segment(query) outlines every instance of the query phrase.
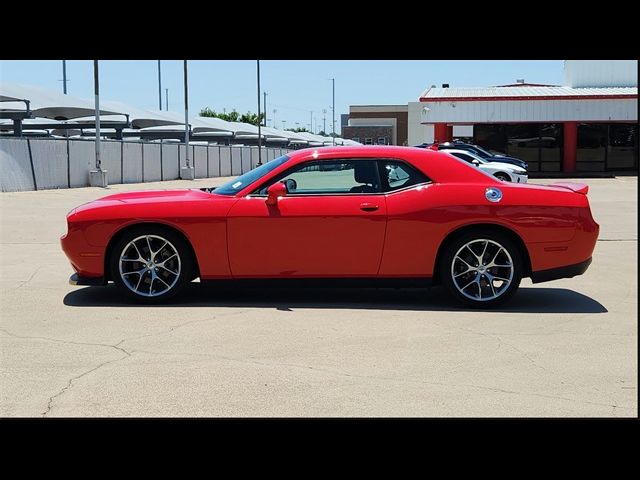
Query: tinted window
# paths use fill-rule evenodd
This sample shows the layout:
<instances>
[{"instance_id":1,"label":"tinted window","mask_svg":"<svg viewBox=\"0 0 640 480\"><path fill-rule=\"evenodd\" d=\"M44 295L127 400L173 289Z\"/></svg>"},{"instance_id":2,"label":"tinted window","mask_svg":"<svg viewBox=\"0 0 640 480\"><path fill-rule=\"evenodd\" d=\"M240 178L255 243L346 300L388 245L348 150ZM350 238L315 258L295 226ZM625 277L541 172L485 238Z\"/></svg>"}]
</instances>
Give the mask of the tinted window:
<instances>
[{"instance_id":1,"label":"tinted window","mask_svg":"<svg viewBox=\"0 0 640 480\"><path fill-rule=\"evenodd\" d=\"M607 124L590 124L582 123L578 124L577 137L577 160L576 169L578 172L583 171L603 171L605 166L607 139Z\"/></svg>"},{"instance_id":2,"label":"tinted window","mask_svg":"<svg viewBox=\"0 0 640 480\"><path fill-rule=\"evenodd\" d=\"M623 169L632 169L637 168L638 154L638 124L609 124L609 137L607 157L607 168L612 170Z\"/></svg>"},{"instance_id":3,"label":"tinted window","mask_svg":"<svg viewBox=\"0 0 640 480\"><path fill-rule=\"evenodd\" d=\"M453 152L452 155L456 156L461 159L469 163L470 163L475 159L470 155L468 155L464 153L458 152Z\"/></svg>"},{"instance_id":4,"label":"tinted window","mask_svg":"<svg viewBox=\"0 0 640 480\"><path fill-rule=\"evenodd\" d=\"M563 155L563 126L560 122L553 124L540 124L540 171L561 171L561 167Z\"/></svg>"},{"instance_id":5,"label":"tinted window","mask_svg":"<svg viewBox=\"0 0 640 480\"><path fill-rule=\"evenodd\" d=\"M234 195L248 185L254 182L284 163L290 158L285 155L268 162L222 185L214 190L214 194L229 195Z\"/></svg>"},{"instance_id":6,"label":"tinted window","mask_svg":"<svg viewBox=\"0 0 640 480\"><path fill-rule=\"evenodd\" d=\"M284 173L260 189L257 193L265 196L268 186L278 181L286 182L288 195L339 194L349 194L376 193L380 192L380 184L375 162L371 160L334 160L328 161L312 162L301 164Z\"/></svg>"},{"instance_id":7,"label":"tinted window","mask_svg":"<svg viewBox=\"0 0 640 480\"><path fill-rule=\"evenodd\" d=\"M382 182L382 190L386 192L397 190L419 184L428 182L429 180L426 176L406 163L392 160L379 160L381 184Z\"/></svg>"},{"instance_id":8,"label":"tinted window","mask_svg":"<svg viewBox=\"0 0 640 480\"><path fill-rule=\"evenodd\" d=\"M541 141L540 136L540 125L535 123L524 123L522 124L509 124L505 125L505 130L507 137L507 147L505 151L508 156L514 157L525 161L530 165L537 165L539 162Z\"/></svg>"}]
</instances>

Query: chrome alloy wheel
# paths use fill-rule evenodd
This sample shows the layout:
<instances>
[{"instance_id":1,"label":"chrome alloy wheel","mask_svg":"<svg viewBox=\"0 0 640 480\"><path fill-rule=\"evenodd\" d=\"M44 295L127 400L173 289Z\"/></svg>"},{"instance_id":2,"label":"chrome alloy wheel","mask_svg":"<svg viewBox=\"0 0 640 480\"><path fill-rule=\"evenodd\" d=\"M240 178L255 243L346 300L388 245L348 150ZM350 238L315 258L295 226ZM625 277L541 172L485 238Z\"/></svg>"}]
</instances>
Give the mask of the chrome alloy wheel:
<instances>
[{"instance_id":1,"label":"chrome alloy wheel","mask_svg":"<svg viewBox=\"0 0 640 480\"><path fill-rule=\"evenodd\" d=\"M513 261L508 251L496 241L488 239L474 239L461 247L456 253L451 264L451 274L454 285L461 294L474 301L489 301L500 297L508 288L513 279L514 271Z\"/></svg>"},{"instance_id":2,"label":"chrome alloy wheel","mask_svg":"<svg viewBox=\"0 0 640 480\"><path fill-rule=\"evenodd\" d=\"M119 270L122 281L135 294L146 297L157 297L164 294L173 288L179 279L181 270L181 260L177 250L173 244L161 236L155 235L144 235L134 239L123 248L119 260Z\"/></svg>"}]
</instances>

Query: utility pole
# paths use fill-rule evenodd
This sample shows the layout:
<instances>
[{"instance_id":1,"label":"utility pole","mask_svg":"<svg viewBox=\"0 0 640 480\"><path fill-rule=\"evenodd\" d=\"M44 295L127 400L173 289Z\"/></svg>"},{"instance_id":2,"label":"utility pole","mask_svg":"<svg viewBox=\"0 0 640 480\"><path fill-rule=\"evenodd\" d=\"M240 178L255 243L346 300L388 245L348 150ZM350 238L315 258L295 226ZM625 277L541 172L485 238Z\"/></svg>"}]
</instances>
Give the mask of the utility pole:
<instances>
[{"instance_id":1,"label":"utility pole","mask_svg":"<svg viewBox=\"0 0 640 480\"><path fill-rule=\"evenodd\" d=\"M285 130L285 126L286 120L282 120L283 130Z\"/></svg>"},{"instance_id":2,"label":"utility pole","mask_svg":"<svg viewBox=\"0 0 640 480\"><path fill-rule=\"evenodd\" d=\"M189 132L188 109L188 83L187 60L183 60L184 80L184 94L185 104L184 102L185 120L185 167L181 168L180 177L181 179L194 180L194 168L190 166L189 151Z\"/></svg>"},{"instance_id":3,"label":"utility pole","mask_svg":"<svg viewBox=\"0 0 640 480\"><path fill-rule=\"evenodd\" d=\"M332 116L333 114L332 125L333 123L332 130L333 134L332 136L333 140L332 143L335 147L335 78L332 78Z\"/></svg>"},{"instance_id":4,"label":"utility pole","mask_svg":"<svg viewBox=\"0 0 640 480\"><path fill-rule=\"evenodd\" d=\"M67 84L66 65L66 60L62 60L63 72L63 92L66 96L67 92Z\"/></svg>"},{"instance_id":5,"label":"utility pole","mask_svg":"<svg viewBox=\"0 0 640 480\"><path fill-rule=\"evenodd\" d=\"M326 136L326 109L324 109L322 110L323 114L323 130L322 130Z\"/></svg>"},{"instance_id":6,"label":"utility pole","mask_svg":"<svg viewBox=\"0 0 640 480\"><path fill-rule=\"evenodd\" d=\"M165 91L165 107L167 111L169 110L168 105L169 105L168 100L168 88L166 88Z\"/></svg>"},{"instance_id":7,"label":"utility pole","mask_svg":"<svg viewBox=\"0 0 640 480\"><path fill-rule=\"evenodd\" d=\"M258 111L258 161L257 166L262 166L261 157L261 127L261 123L260 118L261 114L260 91L260 63L257 59L257 89ZM266 92L265 94L265 102L266 100Z\"/></svg>"},{"instance_id":8,"label":"utility pole","mask_svg":"<svg viewBox=\"0 0 640 480\"><path fill-rule=\"evenodd\" d=\"M267 124L267 120L266 118L267 112L267 91L263 92L264 100L264 106L263 106L265 114L264 121L264 125L266 128Z\"/></svg>"},{"instance_id":9,"label":"utility pole","mask_svg":"<svg viewBox=\"0 0 640 480\"><path fill-rule=\"evenodd\" d=\"M277 110L275 109L273 109L273 127L276 128L277 128L276 123L276 114Z\"/></svg>"},{"instance_id":10,"label":"utility pole","mask_svg":"<svg viewBox=\"0 0 640 480\"><path fill-rule=\"evenodd\" d=\"M98 60L93 60L94 72L94 84L95 106L95 141L96 169L90 171L90 186L93 186L107 188L107 171L101 169L100 132L100 117L99 94L99 69Z\"/></svg>"},{"instance_id":11,"label":"utility pole","mask_svg":"<svg viewBox=\"0 0 640 480\"><path fill-rule=\"evenodd\" d=\"M310 111L310 128L310 132L313 133L313 111Z\"/></svg>"},{"instance_id":12,"label":"utility pole","mask_svg":"<svg viewBox=\"0 0 640 480\"><path fill-rule=\"evenodd\" d=\"M159 91L158 89L159 101L159 110L162 110L162 97L161 93L162 89L161 84L161 60L158 60L158 85Z\"/></svg>"}]
</instances>

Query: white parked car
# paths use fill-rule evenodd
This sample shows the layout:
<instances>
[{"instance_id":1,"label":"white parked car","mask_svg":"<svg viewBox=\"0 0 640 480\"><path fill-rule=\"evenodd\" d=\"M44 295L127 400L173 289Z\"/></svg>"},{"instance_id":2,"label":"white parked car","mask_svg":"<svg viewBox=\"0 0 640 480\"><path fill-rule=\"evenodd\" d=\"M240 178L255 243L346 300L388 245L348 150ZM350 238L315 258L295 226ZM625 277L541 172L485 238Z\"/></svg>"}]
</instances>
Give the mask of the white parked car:
<instances>
[{"instance_id":1,"label":"white parked car","mask_svg":"<svg viewBox=\"0 0 640 480\"><path fill-rule=\"evenodd\" d=\"M469 163L472 163L480 169L490 174L503 181L518 183L526 183L528 179L527 171L525 169L515 165L493 161L489 162L471 152L464 150L447 149L443 151Z\"/></svg>"}]
</instances>

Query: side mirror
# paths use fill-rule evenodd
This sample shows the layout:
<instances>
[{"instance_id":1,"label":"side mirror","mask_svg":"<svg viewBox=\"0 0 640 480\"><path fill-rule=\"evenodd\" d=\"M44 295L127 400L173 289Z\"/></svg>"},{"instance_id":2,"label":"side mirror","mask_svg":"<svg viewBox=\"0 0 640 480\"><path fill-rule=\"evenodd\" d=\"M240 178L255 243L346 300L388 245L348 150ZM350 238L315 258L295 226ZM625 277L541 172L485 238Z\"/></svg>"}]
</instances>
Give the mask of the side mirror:
<instances>
[{"instance_id":1,"label":"side mirror","mask_svg":"<svg viewBox=\"0 0 640 480\"><path fill-rule=\"evenodd\" d=\"M272 206L276 206L278 202L278 198L281 197L286 196L287 192L287 186L282 182L277 182L269 186L267 190L267 198L265 201L266 204Z\"/></svg>"}]
</instances>

